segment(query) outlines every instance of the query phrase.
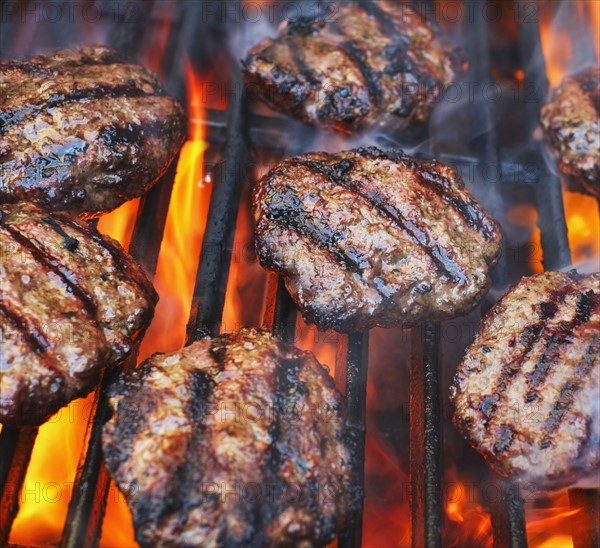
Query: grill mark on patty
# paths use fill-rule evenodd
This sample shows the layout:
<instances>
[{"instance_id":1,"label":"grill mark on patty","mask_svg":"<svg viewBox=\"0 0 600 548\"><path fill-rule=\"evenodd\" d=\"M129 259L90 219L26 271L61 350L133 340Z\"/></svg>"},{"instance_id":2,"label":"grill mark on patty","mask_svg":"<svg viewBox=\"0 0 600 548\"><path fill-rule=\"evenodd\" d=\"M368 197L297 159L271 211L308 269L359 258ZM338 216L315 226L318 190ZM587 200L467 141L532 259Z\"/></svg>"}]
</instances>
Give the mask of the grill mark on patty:
<instances>
[{"instance_id":1,"label":"grill mark on patty","mask_svg":"<svg viewBox=\"0 0 600 548\"><path fill-rule=\"evenodd\" d=\"M0 113L0 134L4 134L20 122L31 118L50 109L61 107L65 105L77 102L88 104L110 98L125 97L132 98L136 97L165 96L165 92L161 88L153 86L153 93L148 93L132 84L120 84L113 87L97 87L74 89L66 94L56 94L44 101L38 103L28 104L20 108L7 110Z\"/></svg>"},{"instance_id":2,"label":"grill mark on patty","mask_svg":"<svg viewBox=\"0 0 600 548\"><path fill-rule=\"evenodd\" d=\"M530 353L544 328L544 324L538 323L526 327L521 334L520 338L520 342L524 347L515 358L503 365L500 373L492 389L491 394L484 397L479 407L479 409L485 417L484 422L485 427L488 428L498 406L502 403L503 397L509 388L517 374L521 369L522 363Z\"/></svg>"},{"instance_id":3,"label":"grill mark on patty","mask_svg":"<svg viewBox=\"0 0 600 548\"><path fill-rule=\"evenodd\" d=\"M382 100L382 94L380 78L380 74L374 70L368 60L367 52L362 48L357 40L350 39L346 39L339 42L331 42L342 51L347 58L349 58L361 74L363 82L367 88L372 102L377 107L381 106ZM330 29L341 38L347 38L347 35L337 22L334 21L329 24Z\"/></svg>"},{"instance_id":4,"label":"grill mark on patty","mask_svg":"<svg viewBox=\"0 0 600 548\"><path fill-rule=\"evenodd\" d=\"M147 372L143 367L119 374L108 389L109 397L123 396L114 412L120 418L114 423L120 426L116 435L120 442L106 457L111 459L110 466L115 470L124 462L131 458L132 449L140 433L146 431L149 427L149 422L156 407L156 401L152 399L145 399L138 402L137 395L142 393L142 389L146 380Z\"/></svg>"},{"instance_id":5,"label":"grill mark on patty","mask_svg":"<svg viewBox=\"0 0 600 548\"><path fill-rule=\"evenodd\" d=\"M463 284L467 281L466 274L463 268L444 253L439 246L431 245L430 235L425 227L403 217L399 210L389 203L385 199L376 189L367 189L361 188L351 179L344 175L354 167L353 161L343 160L334 166L329 166L317 161L302 159L294 159L289 164L304 167L327 178L332 184L345 187L378 211L381 216L388 220L408 236L412 243L419 247L429 257L440 274L455 283Z\"/></svg>"},{"instance_id":6,"label":"grill mark on patty","mask_svg":"<svg viewBox=\"0 0 600 548\"><path fill-rule=\"evenodd\" d=\"M190 387L191 397L189 404L189 409L192 425L188 446L187 453L193 455L202 454L201 447L206 442L205 437L206 429L204 421L212 406L210 401L211 395L216 384L210 374L203 370L198 369L190 371L188 383ZM203 489L196 490L190 489L190 485L197 485L202 483L202 473L195 464L184 461L175 473L175 480L172 488L166 496L160 514L163 516L181 509L186 513L188 508L199 507L205 494Z\"/></svg>"},{"instance_id":7,"label":"grill mark on patty","mask_svg":"<svg viewBox=\"0 0 600 548\"><path fill-rule=\"evenodd\" d=\"M578 293L576 299L576 314L574 318L568 322L562 321L558 323L551 333L543 352L535 367L533 372L527 375L527 381L529 388L526 398L527 402L535 401L539 395L539 389L546 379L553 365L559 364L559 356L562 349L573 342L573 331L590 320L592 311L600 305L600 295L591 290L585 293ZM557 293L557 297L562 294L563 303L571 289L568 286L565 291Z\"/></svg>"},{"instance_id":8,"label":"grill mark on patty","mask_svg":"<svg viewBox=\"0 0 600 548\"><path fill-rule=\"evenodd\" d=\"M535 343L547 327L547 323L542 323L555 317L559 309L556 303L564 301L565 294L570 289L567 287L550 293L547 301L540 304L539 311L539 316L540 322L526 326L520 334L519 344L524 345L524 347L518 355L509 362L503 365L500 373L492 389L491 396L485 396L479 408L486 418L485 422L486 428L489 424L490 420L493 416L497 407L503 400L502 396L506 393L517 373L521 370L522 364L525 361L532 350ZM526 399L526 403L531 403L531 401Z\"/></svg>"},{"instance_id":9,"label":"grill mark on patty","mask_svg":"<svg viewBox=\"0 0 600 548\"><path fill-rule=\"evenodd\" d=\"M8 307L4 299L0 299L0 311L15 328L24 338L35 352L37 354L43 357L45 363L49 360L53 361L49 353L46 352L52 347L41 331L38 325L23 315L18 311ZM51 369L59 371L59 369L54 363Z\"/></svg>"},{"instance_id":10,"label":"grill mark on patty","mask_svg":"<svg viewBox=\"0 0 600 548\"><path fill-rule=\"evenodd\" d=\"M355 65L358 69L369 92L369 96L376 107L380 106L382 102L382 93L380 85L380 75L373 69L368 61L366 52L361 48L356 40L347 40L337 45Z\"/></svg>"},{"instance_id":11,"label":"grill mark on patty","mask_svg":"<svg viewBox=\"0 0 600 548\"><path fill-rule=\"evenodd\" d=\"M264 484L271 492L263 493L265 504L262 505L260 515L262 527L260 528L261 532L266 531L267 527L282 510L286 502L284 497L287 493L287 483L281 472L281 466L293 457L289 454L290 448L285 439L286 433L293 423L293 419L289 415L296 412L296 405L299 399L305 394L307 389L304 383L299 383L299 375L302 364L300 357L296 356L281 361L276 381L274 415L270 430L271 442L267 453ZM262 545L265 539L261 537L256 545ZM267 500L272 503L266 504Z\"/></svg>"},{"instance_id":12,"label":"grill mark on patty","mask_svg":"<svg viewBox=\"0 0 600 548\"><path fill-rule=\"evenodd\" d=\"M502 424L498 431L497 441L494 446L494 451L497 453L502 453L508 450L512 444L515 434L510 425L506 424Z\"/></svg>"},{"instance_id":13,"label":"grill mark on patty","mask_svg":"<svg viewBox=\"0 0 600 548\"><path fill-rule=\"evenodd\" d=\"M442 199L451 205L465 221L469 227L482 234L487 241L492 240L495 235L495 224L480 207L464 201L458 196L454 194L452 183L435 169L429 169L426 162L420 162L405 155L402 150L392 151L385 151L369 146L360 148L358 152L363 156L375 160L382 159L402 164L416 175L415 179L424 187L432 191Z\"/></svg>"},{"instance_id":14,"label":"grill mark on patty","mask_svg":"<svg viewBox=\"0 0 600 548\"><path fill-rule=\"evenodd\" d=\"M121 252L111 240L105 239L98 233L85 223L76 221L76 220L66 216L55 216L55 222L58 218L62 224L67 226L76 232L83 235L91 240L102 249L108 252L113 260L117 271L122 274L123 270L121 266L122 262L120 258ZM154 304L157 300L157 295L154 294L151 283L143 280L135 286L143 292L147 301ZM153 311L149 310L149 314Z\"/></svg>"},{"instance_id":15,"label":"grill mark on patty","mask_svg":"<svg viewBox=\"0 0 600 548\"><path fill-rule=\"evenodd\" d=\"M349 248L342 249L336 244L342 239L343 235L335 231L325 222L317 223L313 217L304 210L299 197L292 188L286 187L278 192L276 202L272 200L266 213L268 219L278 222L283 226L294 230L314 242L320 248L328 252L339 262L343 263L350 272L361 274L364 268L368 267L369 263L365 256L357 251L353 253Z\"/></svg>"},{"instance_id":16,"label":"grill mark on patty","mask_svg":"<svg viewBox=\"0 0 600 548\"><path fill-rule=\"evenodd\" d=\"M385 10L382 9L376 2L369 0L359 0L358 4L368 16L373 17L377 22L383 35L389 37L397 37L399 30L394 22Z\"/></svg>"},{"instance_id":17,"label":"grill mark on patty","mask_svg":"<svg viewBox=\"0 0 600 548\"><path fill-rule=\"evenodd\" d=\"M88 316L97 321L98 306L93 296L88 293L78 282L73 272L65 266L60 264L60 260L38 246L30 239L25 236L13 225L4 224L0 219L0 226L6 229L16 242L29 251L36 260L47 270L59 277L64 284L68 287L70 291L81 303ZM67 249L71 250L66 243L64 244ZM70 237L63 233L66 238Z\"/></svg>"},{"instance_id":18,"label":"grill mark on patty","mask_svg":"<svg viewBox=\"0 0 600 548\"><path fill-rule=\"evenodd\" d=\"M457 195L448 191L444 191L444 186L439 183L441 177L438 173L416 168L417 179L419 182L424 183L446 202L452 206L456 212L467 224L472 229L483 236L486 241L490 241L494 239L495 235L495 225L491 219L484 213L482 209L471 203L464 201Z\"/></svg>"},{"instance_id":19,"label":"grill mark on patty","mask_svg":"<svg viewBox=\"0 0 600 548\"><path fill-rule=\"evenodd\" d=\"M288 47L292 55L293 60L299 75L302 75L313 86L317 85L321 82L314 71L306 61L303 48L297 43L296 38L292 35L285 38L285 43Z\"/></svg>"},{"instance_id":20,"label":"grill mark on patty","mask_svg":"<svg viewBox=\"0 0 600 548\"><path fill-rule=\"evenodd\" d=\"M562 420L573 405L576 393L581 389L582 383L589 375L593 369L596 355L600 352L600 335L596 335L593 339L576 368L571 378L569 378L561 388L558 398L553 408L550 412L544 424L543 430L544 434L540 443L540 448L544 449L552 445L553 435L560 425Z\"/></svg>"},{"instance_id":21,"label":"grill mark on patty","mask_svg":"<svg viewBox=\"0 0 600 548\"><path fill-rule=\"evenodd\" d=\"M393 162L400 162L414 173L418 182L427 189L432 191L443 200L454 208L455 212L475 231L483 236L486 241L490 241L494 239L496 231L496 226L483 210L472 203L464 201L458 196L452 192L452 185L445 177L435 170L427 169L426 163L421 163L406 156L399 150L395 155L372 147L364 147L359 150L360 154L372 159L384 159Z\"/></svg>"},{"instance_id":22,"label":"grill mark on patty","mask_svg":"<svg viewBox=\"0 0 600 548\"><path fill-rule=\"evenodd\" d=\"M574 78L582 91L588 97L594 108L597 116L600 116L600 72L597 67L590 68Z\"/></svg>"}]
</instances>

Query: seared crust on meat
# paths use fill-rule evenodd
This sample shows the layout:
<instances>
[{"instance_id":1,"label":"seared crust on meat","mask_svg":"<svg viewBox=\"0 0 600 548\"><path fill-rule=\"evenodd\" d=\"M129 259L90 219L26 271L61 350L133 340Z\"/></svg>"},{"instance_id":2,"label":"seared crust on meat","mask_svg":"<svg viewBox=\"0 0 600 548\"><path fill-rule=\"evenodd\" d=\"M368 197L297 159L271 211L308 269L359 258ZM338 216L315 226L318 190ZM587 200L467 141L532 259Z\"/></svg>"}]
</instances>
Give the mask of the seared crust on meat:
<instances>
[{"instance_id":1,"label":"seared crust on meat","mask_svg":"<svg viewBox=\"0 0 600 548\"><path fill-rule=\"evenodd\" d=\"M548 272L523 279L484 318L479 332L458 369L450 394L455 407L454 424L499 474L553 488L570 485L600 465L600 273L580 277L575 273Z\"/></svg>"},{"instance_id":2,"label":"seared crust on meat","mask_svg":"<svg viewBox=\"0 0 600 548\"><path fill-rule=\"evenodd\" d=\"M600 197L600 67L595 66L564 79L559 88L555 90L550 101L543 106L541 112L541 123L548 143L558 160L560 169L592 194Z\"/></svg>"},{"instance_id":3,"label":"seared crust on meat","mask_svg":"<svg viewBox=\"0 0 600 548\"><path fill-rule=\"evenodd\" d=\"M263 266L284 276L287 288L307 320L322 328L350 332L376 326L391 327L445 319L467 312L477 304L489 288L489 267L496 262L501 246L501 235L496 223L469 194L457 172L450 167L433 161L423 163L396 151L385 152L371 147L336 154L314 153L286 159L258 182L254 196L257 253Z\"/></svg>"},{"instance_id":4,"label":"seared crust on meat","mask_svg":"<svg viewBox=\"0 0 600 548\"><path fill-rule=\"evenodd\" d=\"M443 88L453 81L461 68L457 53L443 44L438 32L406 4L395 0L382 0L375 2L341 2L336 4L335 14L322 18L304 18L286 23L281 29L278 37L265 39L250 50L244 63L246 83L268 104L305 122L348 132L391 120L420 123L427 118L434 105L443 94Z\"/></svg>"},{"instance_id":5,"label":"seared crust on meat","mask_svg":"<svg viewBox=\"0 0 600 548\"><path fill-rule=\"evenodd\" d=\"M0 109L0 202L32 201L52 210L73 212L84 217L92 217L115 208L127 200L140 196L164 173L182 144L186 133L185 117L180 104L173 98L166 95L155 75L143 67L127 62L114 50L103 47L87 47L77 50L64 50L49 56L37 56L18 61L0 62L1 88Z\"/></svg>"},{"instance_id":6,"label":"seared crust on meat","mask_svg":"<svg viewBox=\"0 0 600 548\"><path fill-rule=\"evenodd\" d=\"M142 336L152 317L157 295L142 270L115 241L101 235L89 225L58 214L49 215L30 204L4 204L0 209L0 422L9 425L40 424L72 399L86 395L96 384L103 369L121 362L131 351L133 346Z\"/></svg>"},{"instance_id":7,"label":"seared crust on meat","mask_svg":"<svg viewBox=\"0 0 600 548\"><path fill-rule=\"evenodd\" d=\"M156 354L131 373L122 374L108 394L114 415L104 427L103 440L105 460L120 489L127 495L133 515L137 541L143 546L315 546L327 544L345 524L361 493L351 467L357 430L349 425L343 400L327 371L310 353L301 351L261 330L246 329L211 340L202 340L172 354Z\"/></svg>"}]
</instances>

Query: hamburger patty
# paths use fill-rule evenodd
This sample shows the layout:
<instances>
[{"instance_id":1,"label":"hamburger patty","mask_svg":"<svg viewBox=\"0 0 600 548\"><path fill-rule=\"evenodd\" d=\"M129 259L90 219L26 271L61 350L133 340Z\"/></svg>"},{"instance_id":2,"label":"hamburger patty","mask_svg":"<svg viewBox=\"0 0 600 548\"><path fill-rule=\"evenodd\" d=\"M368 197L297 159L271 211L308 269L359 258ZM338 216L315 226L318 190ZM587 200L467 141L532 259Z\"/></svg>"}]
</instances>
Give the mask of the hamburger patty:
<instances>
[{"instance_id":1,"label":"hamburger patty","mask_svg":"<svg viewBox=\"0 0 600 548\"><path fill-rule=\"evenodd\" d=\"M177 153L185 137L186 125L182 108L176 100L166 95L155 75L143 67L126 62L116 51L103 47L87 47L79 50L64 50L49 56L37 56L18 61L0 62L1 85L0 109L0 202L32 201L53 210L70 211L85 217L92 217L115 208L127 200L140 196L162 175Z\"/></svg>"},{"instance_id":2,"label":"hamburger patty","mask_svg":"<svg viewBox=\"0 0 600 548\"><path fill-rule=\"evenodd\" d=\"M550 101L543 106L541 112L541 123L547 141L559 163L560 170L582 186L590 193L600 197L600 67L595 66L564 79L559 88L555 90Z\"/></svg>"},{"instance_id":3,"label":"hamburger patty","mask_svg":"<svg viewBox=\"0 0 600 548\"><path fill-rule=\"evenodd\" d=\"M457 53L443 44L438 31L404 3L393 0L382 0L377 2L341 2L330 5L333 15L287 21L280 30L278 37L265 39L250 50L244 63L246 83L270 106L296 117L307 123L320 125L347 132L389 120L422 123L443 94L443 88L455 79L460 69Z\"/></svg>"},{"instance_id":4,"label":"hamburger patty","mask_svg":"<svg viewBox=\"0 0 600 548\"><path fill-rule=\"evenodd\" d=\"M454 423L464 436L499 474L551 487L565 486L597 468L600 462L600 313L600 273L580 277L575 273L546 272L522 280L487 314L475 339L458 369L450 392L455 408Z\"/></svg>"},{"instance_id":5,"label":"hamburger patty","mask_svg":"<svg viewBox=\"0 0 600 548\"><path fill-rule=\"evenodd\" d=\"M134 371L119 376L109 393L113 415L102 432L105 460L120 489L126 494L133 514L137 541L143 546L310 546L327 544L344 524L361 494L352 475L353 446L357 431L348 424L344 403L326 369L309 352L303 352L263 331L247 329L217 338L202 340L175 353L154 355Z\"/></svg>"},{"instance_id":6,"label":"hamburger patty","mask_svg":"<svg viewBox=\"0 0 600 548\"><path fill-rule=\"evenodd\" d=\"M118 363L131 353L132 347L142 336L152 317L157 295L141 269L115 241L103 236L86 224L58 214L48 215L30 204L4 204L0 209L0 423L13 425L41 423L72 399L86 395L98 381L102 370Z\"/></svg>"},{"instance_id":7,"label":"hamburger patty","mask_svg":"<svg viewBox=\"0 0 600 548\"><path fill-rule=\"evenodd\" d=\"M254 214L256 222L256 246L259 259L263 266L284 276L287 288L308 322L316 323L321 328L349 332L377 326L392 327L445 319L467 312L476 305L489 288L489 267L495 263L501 249L501 238L498 226L472 198L455 170L441 163L416 161L397 151L385 152L371 147L336 154L314 153L286 159L259 181L254 193Z\"/></svg>"}]
</instances>

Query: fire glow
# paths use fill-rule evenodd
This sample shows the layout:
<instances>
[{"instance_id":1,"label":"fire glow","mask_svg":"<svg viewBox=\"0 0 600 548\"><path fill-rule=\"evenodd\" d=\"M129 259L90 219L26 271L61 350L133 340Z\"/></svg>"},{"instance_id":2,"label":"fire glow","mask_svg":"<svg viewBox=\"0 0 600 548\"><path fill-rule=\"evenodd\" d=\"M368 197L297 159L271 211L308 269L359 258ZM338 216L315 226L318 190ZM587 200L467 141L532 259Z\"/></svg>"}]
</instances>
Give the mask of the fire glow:
<instances>
[{"instance_id":1,"label":"fire glow","mask_svg":"<svg viewBox=\"0 0 600 548\"><path fill-rule=\"evenodd\" d=\"M188 66L187 74L190 120L189 138L181 151L162 242L154 284L160 296L154 319L140 348L140 361L154 353L174 350L182 346L192 298L194 283L210 195L211 186L204 184L203 161L206 148L204 117L204 106L201 100L201 78ZM18 544L39 545L56 544L60 538L66 516L69 501L93 397L92 393L87 399L74 401L41 427L24 484L20 500L21 508L12 528L10 542ZM130 512L123 497L112 483L108 496L101 546L136 546ZM127 248L129 244L140 200L134 200L102 218L98 227L101 232L114 238ZM226 314L233 318L237 311L232 307Z\"/></svg>"},{"instance_id":2,"label":"fire glow","mask_svg":"<svg viewBox=\"0 0 600 548\"><path fill-rule=\"evenodd\" d=\"M154 282L160 297L153 322L140 349L140 361L154 353L175 350L183 344L211 191L203 166L206 149L204 79L188 65L186 73L190 119L189 139L181 150ZM93 397L73 402L41 427L20 499L21 509L12 529L10 541L15 544L44 545L57 543L62 531ZM411 537L409 499L406 492L411 480L393 449L377 431L375 424L369 424L367 431L366 474L367 482L364 519L365 547L409 546ZM458 477L453 477L453 490L444 499L445 517L452 531L460 531L460 535L450 540L456 545L491 546L493 542L490 515L479 501L464 497L465 487ZM600 227L594 198L565 190L565 209L574 264L600 256ZM527 530L530 547L573 547L569 520L577 510L571 510L564 494L553 497L553 508L528 510ZM130 512L122 496L112 483L108 497L101 546L136 547ZM224 329L229 330L244 325L242 310L243 297L249 290L242 266L234 259L231 263L223 320ZM548 64L548 75L553 87L558 84L568 68L572 52L560 33L552 34L551 26L543 26L543 41L546 58L556 60ZM135 199L100 220L99 229L127 246L130 241L140 201ZM298 319L296 345L314 351L320 361L333 369L336 362L335 342ZM159 38L160 45L152 50L150 65L158 71L169 31L167 25ZM248 220L241 211L235 242L245 244L252 236L241 227L248 227ZM534 227L538 211L532 208L515 211L515 217L530 219ZM598 30L600 7L592 5L592 20ZM536 249L541 249L539 230L535 230L533 238ZM540 261L533 266L533 271L541 271L542 267Z\"/></svg>"}]
</instances>

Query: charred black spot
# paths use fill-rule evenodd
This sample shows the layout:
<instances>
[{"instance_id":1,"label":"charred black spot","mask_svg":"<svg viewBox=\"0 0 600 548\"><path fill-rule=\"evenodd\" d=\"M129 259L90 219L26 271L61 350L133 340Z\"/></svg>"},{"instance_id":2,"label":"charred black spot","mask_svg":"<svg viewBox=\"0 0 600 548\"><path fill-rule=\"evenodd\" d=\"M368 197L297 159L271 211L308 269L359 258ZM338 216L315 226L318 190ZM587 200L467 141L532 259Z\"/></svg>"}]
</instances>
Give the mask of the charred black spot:
<instances>
[{"instance_id":1,"label":"charred black spot","mask_svg":"<svg viewBox=\"0 0 600 548\"><path fill-rule=\"evenodd\" d=\"M431 285L425 282L423 282L416 286L415 291L420 294L423 295L430 293L433 289Z\"/></svg>"},{"instance_id":2,"label":"charred black spot","mask_svg":"<svg viewBox=\"0 0 600 548\"><path fill-rule=\"evenodd\" d=\"M506 451L511 445L515 435L513 431L509 425L504 424L500 426L500 430L498 438L498 442L495 444L494 449L497 453L502 453Z\"/></svg>"},{"instance_id":3,"label":"charred black spot","mask_svg":"<svg viewBox=\"0 0 600 548\"><path fill-rule=\"evenodd\" d=\"M78 249L79 245L79 241L77 239L73 238L66 233L59 224L56 220L50 217L43 217L42 221L51 226L58 234L64 238L63 246L68 250L74 252Z\"/></svg>"},{"instance_id":4,"label":"charred black spot","mask_svg":"<svg viewBox=\"0 0 600 548\"><path fill-rule=\"evenodd\" d=\"M319 17L309 16L303 16L293 19L287 21L286 32L290 35L294 35L307 36L313 34L325 26L325 21Z\"/></svg>"},{"instance_id":5,"label":"charred black spot","mask_svg":"<svg viewBox=\"0 0 600 548\"><path fill-rule=\"evenodd\" d=\"M540 447L541 449L545 449L549 448L552 444L551 440L549 438L545 437L540 443Z\"/></svg>"},{"instance_id":6,"label":"charred black spot","mask_svg":"<svg viewBox=\"0 0 600 548\"><path fill-rule=\"evenodd\" d=\"M190 384L192 397L191 404L191 415L195 423L200 422L208 412L209 399L215 385L215 383L212 378L208 374L201 370L193 370L191 374Z\"/></svg>"},{"instance_id":7,"label":"charred black spot","mask_svg":"<svg viewBox=\"0 0 600 548\"><path fill-rule=\"evenodd\" d=\"M596 294L592 289L587 292L578 294L576 301L576 321L579 323L587 323L590 319L591 314L593 310L598 304L600 301L600 294Z\"/></svg>"},{"instance_id":8,"label":"charred black spot","mask_svg":"<svg viewBox=\"0 0 600 548\"><path fill-rule=\"evenodd\" d=\"M141 127L130 124L125 125L127 126L110 125L105 127L99 135L100 140L110 147L117 146L127 146L136 144L140 137L141 131Z\"/></svg>"},{"instance_id":9,"label":"charred black spot","mask_svg":"<svg viewBox=\"0 0 600 548\"><path fill-rule=\"evenodd\" d=\"M537 392L533 391L528 391L528 392L525 399L526 403L531 403L537 399L539 397L538 396Z\"/></svg>"},{"instance_id":10,"label":"charred black spot","mask_svg":"<svg viewBox=\"0 0 600 548\"><path fill-rule=\"evenodd\" d=\"M479 407L480 411L488 418L494 415L496 410L496 406L494 404L494 398L491 396L485 396L482 401Z\"/></svg>"},{"instance_id":11,"label":"charred black spot","mask_svg":"<svg viewBox=\"0 0 600 548\"><path fill-rule=\"evenodd\" d=\"M397 61L401 57L405 57L407 48L410 44L410 39L406 36L401 36L399 40L392 44L389 44L384 47L384 55L387 60L393 62Z\"/></svg>"},{"instance_id":12,"label":"charred black spot","mask_svg":"<svg viewBox=\"0 0 600 548\"><path fill-rule=\"evenodd\" d=\"M540 305L540 319L549 319L555 316L556 312L557 312L558 308L557 304L553 302L545 302Z\"/></svg>"},{"instance_id":13,"label":"charred black spot","mask_svg":"<svg viewBox=\"0 0 600 548\"><path fill-rule=\"evenodd\" d=\"M345 175L354 167L354 163L348 159L344 159L339 162L332 167L336 175L337 176L341 177Z\"/></svg>"},{"instance_id":14,"label":"charred black spot","mask_svg":"<svg viewBox=\"0 0 600 548\"><path fill-rule=\"evenodd\" d=\"M209 351L211 355L221 370L223 369L226 352L227 349L225 344L223 342L215 341L210 347Z\"/></svg>"}]
</instances>

